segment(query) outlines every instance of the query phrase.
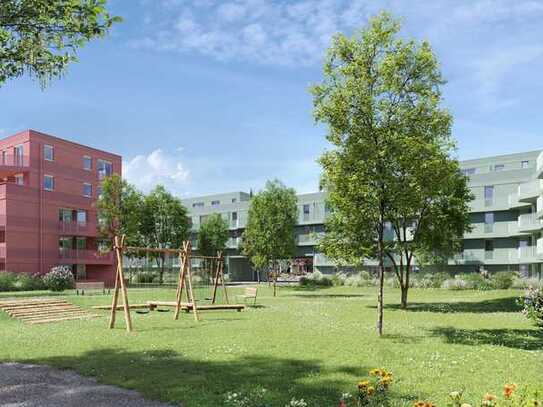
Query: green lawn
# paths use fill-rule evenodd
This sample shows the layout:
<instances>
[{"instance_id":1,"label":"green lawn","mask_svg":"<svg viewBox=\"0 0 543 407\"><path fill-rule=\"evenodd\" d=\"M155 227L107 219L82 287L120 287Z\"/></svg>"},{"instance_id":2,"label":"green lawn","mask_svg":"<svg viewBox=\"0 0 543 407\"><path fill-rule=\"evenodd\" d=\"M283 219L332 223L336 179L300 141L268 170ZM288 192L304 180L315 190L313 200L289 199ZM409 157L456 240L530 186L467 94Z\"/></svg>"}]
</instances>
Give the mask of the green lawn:
<instances>
[{"instance_id":1,"label":"green lawn","mask_svg":"<svg viewBox=\"0 0 543 407\"><path fill-rule=\"evenodd\" d=\"M10 319L0 311L0 360L44 364L73 369L83 374L97 377L99 381L138 390L148 397L200 407L221 405L226 393L261 386L267 389L275 404L282 407L292 396L310 401L312 406L336 406L341 392L354 392L357 380L370 368L383 367L393 372L395 379L393 397L400 405L417 398L430 399L442 406L450 390L465 389L469 399L476 401L486 391L500 393L505 382L535 385L543 383L543 335L518 312L515 301L520 291L458 292L442 290L413 290L410 297L412 305L408 312L398 309L399 290L386 290L385 338L377 339L374 328L376 296L374 288L333 288L310 291L280 288L278 298L271 298L271 290L263 286L260 296L260 306L241 313L233 312L206 313L199 324L184 313L179 321L172 321L173 313L133 314L135 333L126 334L122 314L118 314L118 327L114 330L107 329L107 315L90 321L77 321L38 326L29 326ZM131 303L152 299L173 300L174 290L157 289L135 290L129 292ZM110 303L110 296L92 295L82 297L67 295L68 300L83 306ZM14 296L4 292L0 297Z\"/></svg>"}]
</instances>

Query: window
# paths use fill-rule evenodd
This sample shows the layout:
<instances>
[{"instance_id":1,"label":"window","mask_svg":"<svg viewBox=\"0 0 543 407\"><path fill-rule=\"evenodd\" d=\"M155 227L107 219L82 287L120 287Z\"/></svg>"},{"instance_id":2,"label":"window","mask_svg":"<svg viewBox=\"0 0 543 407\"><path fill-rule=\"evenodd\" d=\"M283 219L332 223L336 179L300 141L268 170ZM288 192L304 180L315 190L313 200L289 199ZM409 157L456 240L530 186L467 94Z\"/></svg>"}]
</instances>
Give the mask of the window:
<instances>
[{"instance_id":1,"label":"window","mask_svg":"<svg viewBox=\"0 0 543 407\"><path fill-rule=\"evenodd\" d=\"M53 161L54 159L54 150L53 146L44 144L44 159L48 161Z\"/></svg>"},{"instance_id":2,"label":"window","mask_svg":"<svg viewBox=\"0 0 543 407\"><path fill-rule=\"evenodd\" d=\"M54 177L50 175L44 175L44 185L43 183L44 190L51 191L55 190L54 189Z\"/></svg>"},{"instance_id":3,"label":"window","mask_svg":"<svg viewBox=\"0 0 543 407\"><path fill-rule=\"evenodd\" d=\"M476 168L466 168L461 170L462 173L467 176L472 175L476 173Z\"/></svg>"},{"instance_id":4,"label":"window","mask_svg":"<svg viewBox=\"0 0 543 407\"><path fill-rule=\"evenodd\" d=\"M108 161L100 159L98 159L97 162L97 166L99 179L102 179L107 176L111 176L112 174L112 163Z\"/></svg>"},{"instance_id":5,"label":"window","mask_svg":"<svg viewBox=\"0 0 543 407\"><path fill-rule=\"evenodd\" d=\"M494 186L484 186L484 192L485 206L489 206L493 205L494 201Z\"/></svg>"},{"instance_id":6,"label":"window","mask_svg":"<svg viewBox=\"0 0 543 407\"><path fill-rule=\"evenodd\" d=\"M494 245L492 240L486 240L485 243L485 259L493 259L493 257Z\"/></svg>"},{"instance_id":7,"label":"window","mask_svg":"<svg viewBox=\"0 0 543 407\"><path fill-rule=\"evenodd\" d=\"M85 156L87 155L83 156L83 169L88 171L92 170L92 158L89 156Z\"/></svg>"},{"instance_id":8,"label":"window","mask_svg":"<svg viewBox=\"0 0 543 407\"><path fill-rule=\"evenodd\" d=\"M485 233L492 233L494 230L494 213L492 212L487 212L489 213L485 213L485 229L484 227Z\"/></svg>"},{"instance_id":9,"label":"window","mask_svg":"<svg viewBox=\"0 0 543 407\"><path fill-rule=\"evenodd\" d=\"M525 160L526 161L521 161L521 169L525 169L529 167L529 161Z\"/></svg>"},{"instance_id":10,"label":"window","mask_svg":"<svg viewBox=\"0 0 543 407\"><path fill-rule=\"evenodd\" d=\"M231 217L233 222L237 221L238 217L237 216L237 212L232 212Z\"/></svg>"},{"instance_id":11,"label":"window","mask_svg":"<svg viewBox=\"0 0 543 407\"><path fill-rule=\"evenodd\" d=\"M77 210L76 216L77 222L77 223L82 224L86 224L87 218L87 214L85 210Z\"/></svg>"},{"instance_id":12,"label":"window","mask_svg":"<svg viewBox=\"0 0 543 407\"><path fill-rule=\"evenodd\" d=\"M3 165L7 165L8 164L7 161L7 156L6 158L7 153L6 151L2 151L1 158L1 162Z\"/></svg>"},{"instance_id":13,"label":"window","mask_svg":"<svg viewBox=\"0 0 543 407\"><path fill-rule=\"evenodd\" d=\"M203 207L204 205L204 203L202 202L196 202L192 204L192 207L195 208Z\"/></svg>"},{"instance_id":14,"label":"window","mask_svg":"<svg viewBox=\"0 0 543 407\"><path fill-rule=\"evenodd\" d=\"M19 145L14 147L14 163L12 164L22 166L24 162L24 152L23 145Z\"/></svg>"},{"instance_id":15,"label":"window","mask_svg":"<svg viewBox=\"0 0 543 407\"><path fill-rule=\"evenodd\" d=\"M15 178L15 183L18 185L24 185L24 175L22 174L17 174L13 177Z\"/></svg>"},{"instance_id":16,"label":"window","mask_svg":"<svg viewBox=\"0 0 543 407\"><path fill-rule=\"evenodd\" d=\"M71 238L67 237L60 237L59 240L59 248L61 252L65 252L73 248L73 242Z\"/></svg>"},{"instance_id":17,"label":"window","mask_svg":"<svg viewBox=\"0 0 543 407\"><path fill-rule=\"evenodd\" d=\"M97 197L99 200L102 196L102 187L99 185L97 188Z\"/></svg>"},{"instance_id":18,"label":"window","mask_svg":"<svg viewBox=\"0 0 543 407\"><path fill-rule=\"evenodd\" d=\"M77 264L76 267L76 280L85 280L86 278L86 265L84 264Z\"/></svg>"},{"instance_id":19,"label":"window","mask_svg":"<svg viewBox=\"0 0 543 407\"><path fill-rule=\"evenodd\" d=\"M501 171L505 169L505 165L503 164L495 164L494 167L494 171Z\"/></svg>"},{"instance_id":20,"label":"window","mask_svg":"<svg viewBox=\"0 0 543 407\"><path fill-rule=\"evenodd\" d=\"M237 201L237 199L236 198L232 198L231 202L234 203L238 202Z\"/></svg>"},{"instance_id":21,"label":"window","mask_svg":"<svg viewBox=\"0 0 543 407\"><path fill-rule=\"evenodd\" d=\"M83 196L88 197L92 197L92 185L93 184L85 183L83 185Z\"/></svg>"},{"instance_id":22,"label":"window","mask_svg":"<svg viewBox=\"0 0 543 407\"><path fill-rule=\"evenodd\" d=\"M69 223L73 221L73 211L72 209L68 209L63 208L59 209L59 221Z\"/></svg>"},{"instance_id":23,"label":"window","mask_svg":"<svg viewBox=\"0 0 543 407\"><path fill-rule=\"evenodd\" d=\"M310 205L308 204L304 204L303 207L303 220L305 221L309 220L310 210Z\"/></svg>"},{"instance_id":24,"label":"window","mask_svg":"<svg viewBox=\"0 0 543 407\"><path fill-rule=\"evenodd\" d=\"M218 200L213 200L212 202L211 200L211 204L212 206L216 206L220 205L220 201Z\"/></svg>"},{"instance_id":25,"label":"window","mask_svg":"<svg viewBox=\"0 0 543 407\"><path fill-rule=\"evenodd\" d=\"M76 240L76 247L78 250L82 250L86 249L86 238L84 237L77 237Z\"/></svg>"}]
</instances>

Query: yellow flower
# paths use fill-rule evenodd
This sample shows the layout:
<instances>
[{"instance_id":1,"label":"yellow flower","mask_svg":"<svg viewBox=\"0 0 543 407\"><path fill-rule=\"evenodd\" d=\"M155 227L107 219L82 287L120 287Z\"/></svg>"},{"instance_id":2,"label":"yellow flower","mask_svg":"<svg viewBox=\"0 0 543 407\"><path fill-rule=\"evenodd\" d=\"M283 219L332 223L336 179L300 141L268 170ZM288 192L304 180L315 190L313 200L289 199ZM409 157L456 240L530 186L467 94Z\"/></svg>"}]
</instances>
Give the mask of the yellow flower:
<instances>
[{"instance_id":1,"label":"yellow flower","mask_svg":"<svg viewBox=\"0 0 543 407\"><path fill-rule=\"evenodd\" d=\"M375 394L375 388L373 386L369 386L367 389L367 395L369 396L373 396L371 395Z\"/></svg>"},{"instance_id":2,"label":"yellow flower","mask_svg":"<svg viewBox=\"0 0 543 407\"><path fill-rule=\"evenodd\" d=\"M497 397L495 395L488 393L487 392L483 398L484 401L496 401L497 399Z\"/></svg>"},{"instance_id":3,"label":"yellow flower","mask_svg":"<svg viewBox=\"0 0 543 407\"><path fill-rule=\"evenodd\" d=\"M413 406L416 407L425 407L425 404L427 404L423 401L419 401L415 402Z\"/></svg>"},{"instance_id":4,"label":"yellow flower","mask_svg":"<svg viewBox=\"0 0 543 407\"><path fill-rule=\"evenodd\" d=\"M365 389L369 386L369 381L367 380L363 380L358 383L358 387L360 390Z\"/></svg>"},{"instance_id":5,"label":"yellow flower","mask_svg":"<svg viewBox=\"0 0 543 407\"><path fill-rule=\"evenodd\" d=\"M471 405L467 403L464 403L460 406L463 407L473 407Z\"/></svg>"},{"instance_id":6,"label":"yellow flower","mask_svg":"<svg viewBox=\"0 0 543 407\"><path fill-rule=\"evenodd\" d=\"M368 373L372 376L376 376L383 377L386 373L387 372L383 369L373 369Z\"/></svg>"},{"instance_id":7,"label":"yellow flower","mask_svg":"<svg viewBox=\"0 0 543 407\"><path fill-rule=\"evenodd\" d=\"M454 400L458 400L462 397L462 393L458 391L454 391L450 393L449 392L449 397Z\"/></svg>"}]
</instances>

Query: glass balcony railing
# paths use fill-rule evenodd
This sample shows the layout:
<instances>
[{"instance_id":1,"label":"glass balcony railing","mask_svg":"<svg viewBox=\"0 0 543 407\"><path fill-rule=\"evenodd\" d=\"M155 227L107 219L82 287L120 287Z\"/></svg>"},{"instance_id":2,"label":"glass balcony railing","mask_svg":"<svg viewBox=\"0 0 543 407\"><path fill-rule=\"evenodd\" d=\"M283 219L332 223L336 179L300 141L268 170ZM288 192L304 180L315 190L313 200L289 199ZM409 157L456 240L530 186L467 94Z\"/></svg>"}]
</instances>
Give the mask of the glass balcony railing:
<instances>
[{"instance_id":1,"label":"glass balcony railing","mask_svg":"<svg viewBox=\"0 0 543 407\"><path fill-rule=\"evenodd\" d=\"M543 224L536 213L531 213L527 214L523 214L518 217L518 223L519 231L535 231L539 230L543 228Z\"/></svg>"},{"instance_id":2,"label":"glass balcony railing","mask_svg":"<svg viewBox=\"0 0 543 407\"><path fill-rule=\"evenodd\" d=\"M537 163L536 167L537 175L539 178L543 178L543 152L541 152L538 157L537 159Z\"/></svg>"}]
</instances>

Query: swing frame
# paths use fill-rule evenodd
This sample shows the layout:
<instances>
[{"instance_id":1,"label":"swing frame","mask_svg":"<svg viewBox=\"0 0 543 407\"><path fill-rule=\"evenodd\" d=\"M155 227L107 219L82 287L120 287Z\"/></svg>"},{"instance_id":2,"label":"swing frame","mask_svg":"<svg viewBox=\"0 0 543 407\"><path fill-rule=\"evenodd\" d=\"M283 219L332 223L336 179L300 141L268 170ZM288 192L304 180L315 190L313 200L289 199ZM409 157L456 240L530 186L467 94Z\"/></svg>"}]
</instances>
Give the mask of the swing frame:
<instances>
[{"instance_id":1,"label":"swing frame","mask_svg":"<svg viewBox=\"0 0 543 407\"><path fill-rule=\"evenodd\" d=\"M216 256L192 256L192 246L190 241L184 241L180 249L162 248L152 248L129 246L123 245L127 236L123 235L114 237L114 249L116 254L117 262L114 291L112 301L109 328L114 329L116 320L116 312L118 307L119 291L121 292L122 308L123 309L127 333L133 330L126 284L124 276L123 265L124 253L129 252L161 253L178 255L180 262L178 281L177 285L175 302L162 302L150 301L147 303L150 309L154 304L171 305L175 306L174 320L178 320L180 310L185 307L188 311L192 310L195 321L200 320L193 288L191 259L216 260L213 278L213 286L212 305L205 306L205 309L212 309L216 303L217 295L217 291L220 283L224 291L226 303L229 304L228 293L224 279L224 259L222 252L218 252ZM183 302L183 293L186 297L186 302Z\"/></svg>"}]
</instances>

